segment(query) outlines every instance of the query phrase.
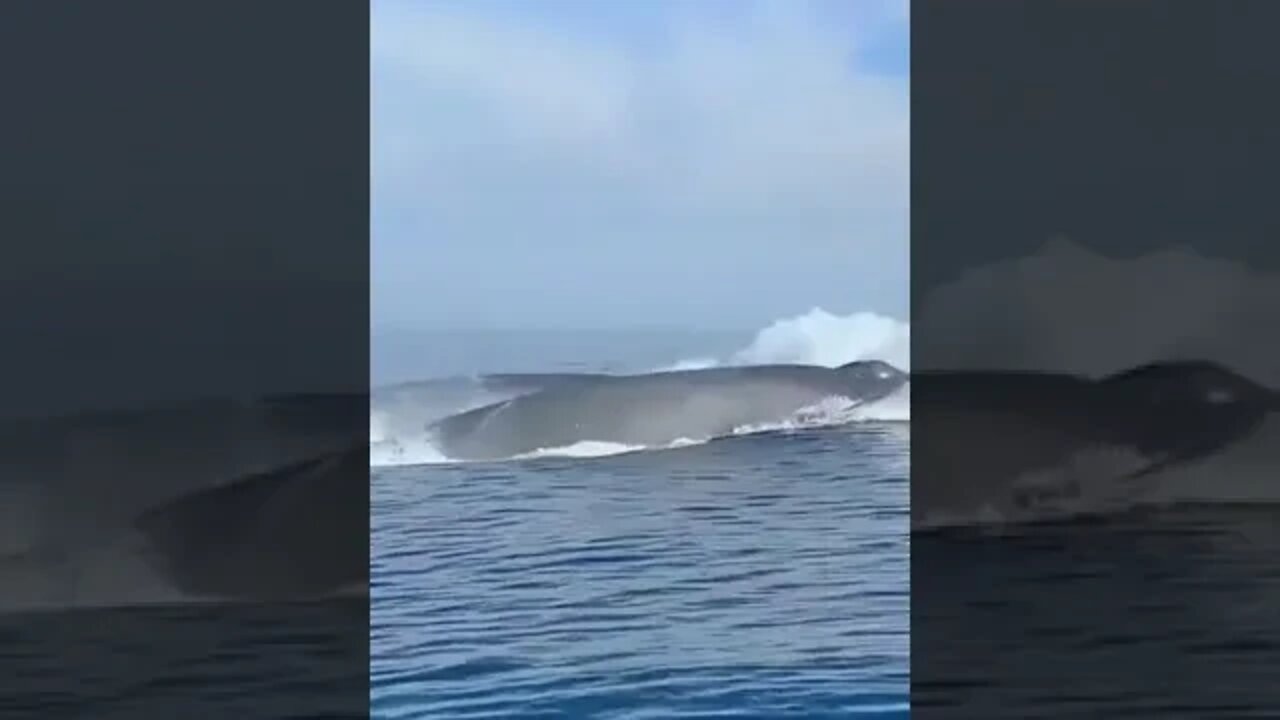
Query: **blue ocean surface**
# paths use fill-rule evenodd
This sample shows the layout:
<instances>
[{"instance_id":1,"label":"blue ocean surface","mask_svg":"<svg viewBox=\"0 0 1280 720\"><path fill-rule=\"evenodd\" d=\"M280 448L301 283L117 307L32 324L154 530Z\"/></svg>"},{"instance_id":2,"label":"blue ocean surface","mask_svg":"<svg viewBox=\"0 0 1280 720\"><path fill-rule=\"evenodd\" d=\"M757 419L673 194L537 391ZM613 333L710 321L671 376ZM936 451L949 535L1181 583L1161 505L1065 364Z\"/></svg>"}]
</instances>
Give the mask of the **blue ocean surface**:
<instances>
[{"instance_id":1,"label":"blue ocean surface","mask_svg":"<svg viewBox=\"0 0 1280 720\"><path fill-rule=\"evenodd\" d=\"M408 465L372 469L371 709L376 718L525 718L622 719L906 717L909 713L909 423L862 422L836 426L730 437L695 446L591 458L551 457L495 463Z\"/></svg>"}]
</instances>

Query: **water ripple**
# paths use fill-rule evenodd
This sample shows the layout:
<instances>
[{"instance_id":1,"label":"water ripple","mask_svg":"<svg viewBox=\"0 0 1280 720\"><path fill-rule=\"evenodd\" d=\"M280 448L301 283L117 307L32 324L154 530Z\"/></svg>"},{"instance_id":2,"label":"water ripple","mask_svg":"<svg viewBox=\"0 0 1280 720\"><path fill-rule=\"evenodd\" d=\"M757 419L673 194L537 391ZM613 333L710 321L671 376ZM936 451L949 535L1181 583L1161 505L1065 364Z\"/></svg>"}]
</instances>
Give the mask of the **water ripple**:
<instances>
[{"instance_id":1,"label":"water ripple","mask_svg":"<svg viewBox=\"0 0 1280 720\"><path fill-rule=\"evenodd\" d=\"M379 718L789 718L906 717L908 685L908 548L907 447L901 429L861 427L739 438L699 447L588 460L546 458L510 464L388 468L375 474L373 493L372 709Z\"/></svg>"}]
</instances>

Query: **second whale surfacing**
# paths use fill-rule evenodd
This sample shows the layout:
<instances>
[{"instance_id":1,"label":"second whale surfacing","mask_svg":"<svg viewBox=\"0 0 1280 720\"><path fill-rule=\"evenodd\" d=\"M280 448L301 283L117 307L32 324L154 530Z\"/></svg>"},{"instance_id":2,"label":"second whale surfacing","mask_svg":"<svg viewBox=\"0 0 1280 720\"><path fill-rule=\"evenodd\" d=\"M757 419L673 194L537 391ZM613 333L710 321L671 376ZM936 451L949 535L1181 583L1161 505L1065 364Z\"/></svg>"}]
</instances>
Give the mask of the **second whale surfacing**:
<instances>
[{"instance_id":1,"label":"second whale surfacing","mask_svg":"<svg viewBox=\"0 0 1280 720\"><path fill-rule=\"evenodd\" d=\"M566 447L582 442L604 442L632 446L665 446L683 439L700 440L723 436L740 427L784 421L796 413L831 398L843 398L861 405L880 400L902 388L910 378L906 373L883 361L857 361L835 368L805 365L766 365L670 371L635 375L583 375L578 382L558 382L538 391L445 418L427 428L441 451L454 460L502 460L541 450Z\"/></svg>"}]
</instances>

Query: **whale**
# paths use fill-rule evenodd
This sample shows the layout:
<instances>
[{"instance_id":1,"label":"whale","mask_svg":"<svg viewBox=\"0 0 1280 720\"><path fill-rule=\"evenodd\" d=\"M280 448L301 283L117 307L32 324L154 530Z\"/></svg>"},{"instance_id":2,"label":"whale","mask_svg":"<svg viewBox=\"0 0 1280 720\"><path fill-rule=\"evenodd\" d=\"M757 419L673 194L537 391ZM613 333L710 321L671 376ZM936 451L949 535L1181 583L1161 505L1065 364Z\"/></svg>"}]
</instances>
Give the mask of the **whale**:
<instances>
[{"instance_id":1,"label":"whale","mask_svg":"<svg viewBox=\"0 0 1280 720\"><path fill-rule=\"evenodd\" d=\"M918 371L912 374L913 429L911 502L913 527L924 529L984 516L1004 521L1051 519L1080 510L1084 502L1097 509L1130 504L1152 488L1152 481L1161 471L1207 459L1253 435L1270 413L1280 412L1280 394L1218 363L1200 360L1174 360L1148 363L1099 378L1067 374L1018 371Z\"/></svg>"},{"instance_id":2,"label":"whale","mask_svg":"<svg viewBox=\"0 0 1280 720\"><path fill-rule=\"evenodd\" d=\"M806 365L763 365L681 370L629 375L584 374L568 380L564 375L535 391L446 417L428 425L427 431L436 446L452 460L491 460L511 458L544 449L566 447L584 441L606 442L630 446L664 446L683 439L699 440L723 436L741 427L782 421L829 398L841 398L860 404L874 402L895 393L907 383L908 374L884 361L855 361L836 368Z\"/></svg>"}]
</instances>

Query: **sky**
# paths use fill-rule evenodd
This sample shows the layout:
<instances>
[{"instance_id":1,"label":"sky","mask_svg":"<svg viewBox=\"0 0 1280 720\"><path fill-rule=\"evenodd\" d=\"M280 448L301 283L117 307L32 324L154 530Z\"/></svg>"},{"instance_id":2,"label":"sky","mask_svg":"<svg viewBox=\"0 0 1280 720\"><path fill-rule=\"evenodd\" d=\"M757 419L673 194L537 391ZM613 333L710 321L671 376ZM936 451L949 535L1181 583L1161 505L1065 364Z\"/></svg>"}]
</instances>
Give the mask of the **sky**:
<instances>
[{"instance_id":1,"label":"sky","mask_svg":"<svg viewBox=\"0 0 1280 720\"><path fill-rule=\"evenodd\" d=\"M912 253L913 366L1033 368L1099 374L1158 359L1210 358L1267 381L1280 366L1274 331L1280 311L1276 274L1280 267L1280 214L1275 211L1275 169L1280 163L1280 106L1273 98L1280 74L1274 51L1275 4L1242 4L1240 13L1211 22L1193 5L1078 0L1067 3L965 3L931 0L915 4L912 58L913 152Z\"/></svg>"},{"instance_id":2,"label":"sky","mask_svg":"<svg viewBox=\"0 0 1280 720\"><path fill-rule=\"evenodd\" d=\"M818 307L837 313L871 311L906 319L909 302L908 186L909 168L908 11L907 2L691 1L652 0L646 3L376 0L372 12L372 319L374 328L396 330L669 327L714 329L753 328Z\"/></svg>"},{"instance_id":3,"label":"sky","mask_svg":"<svg viewBox=\"0 0 1280 720\"><path fill-rule=\"evenodd\" d=\"M1109 257L1124 258L1185 246L1204 256L1225 258L1272 270L1280 266L1280 214L1275 213L1274 169L1280 156L1280 107L1269 90L1280 83L1280 67L1271 58L1270 5L1249 6L1250 17L1205 27L1203 15L1179 4L1153 25L1151 6L1141 3L1080 2L1009 5L956 3L938 0L917 5L912 74L914 190L912 209L912 308L918 308L933 290L972 269L1039 253L1047 241L1062 238ZM1188 47L1187 38L1202 35L1214 40Z\"/></svg>"}]
</instances>

